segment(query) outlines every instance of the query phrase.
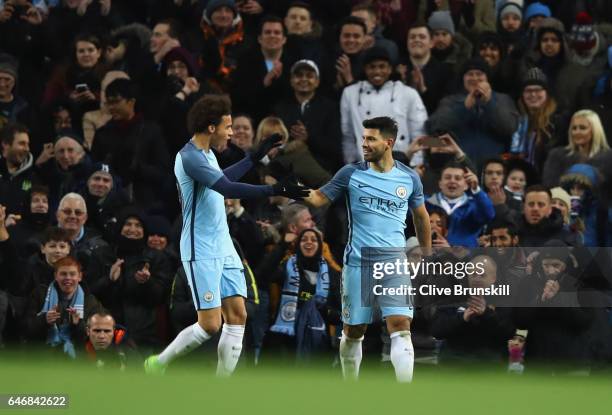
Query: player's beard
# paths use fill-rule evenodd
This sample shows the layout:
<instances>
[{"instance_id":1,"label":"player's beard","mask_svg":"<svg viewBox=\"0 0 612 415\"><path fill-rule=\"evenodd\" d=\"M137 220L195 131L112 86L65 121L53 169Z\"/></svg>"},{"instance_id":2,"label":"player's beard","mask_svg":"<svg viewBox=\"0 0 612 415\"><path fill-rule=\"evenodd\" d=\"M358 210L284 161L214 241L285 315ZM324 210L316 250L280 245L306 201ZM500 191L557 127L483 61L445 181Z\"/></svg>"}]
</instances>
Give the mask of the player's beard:
<instances>
[{"instance_id":1,"label":"player's beard","mask_svg":"<svg viewBox=\"0 0 612 415\"><path fill-rule=\"evenodd\" d=\"M367 155L364 154L364 160L368 162L373 162L375 163L381 160L384 155L385 150L380 150L370 149L370 153Z\"/></svg>"}]
</instances>

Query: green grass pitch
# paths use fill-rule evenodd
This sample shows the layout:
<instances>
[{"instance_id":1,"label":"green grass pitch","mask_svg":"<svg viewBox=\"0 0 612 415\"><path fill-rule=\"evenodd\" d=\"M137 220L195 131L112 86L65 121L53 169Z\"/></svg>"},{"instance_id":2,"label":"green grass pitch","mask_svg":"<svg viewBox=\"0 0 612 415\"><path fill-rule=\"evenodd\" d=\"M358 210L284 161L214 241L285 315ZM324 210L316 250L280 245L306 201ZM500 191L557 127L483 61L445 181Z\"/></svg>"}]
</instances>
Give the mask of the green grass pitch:
<instances>
[{"instance_id":1,"label":"green grass pitch","mask_svg":"<svg viewBox=\"0 0 612 415\"><path fill-rule=\"evenodd\" d=\"M230 380L214 378L214 359L184 359L171 367L164 377L147 377L138 366L123 373L110 370L98 370L83 363L51 362L47 359L8 355L4 352L0 357L0 394L18 393L39 394L49 393L69 395L69 409L38 409L0 410L0 415L7 413L25 414L64 413L89 415L104 414L224 415L229 414L335 414L381 415L392 414L569 414L575 415L612 414L612 376L608 373L585 377L554 376L539 374L510 375L492 368L467 366L448 368L417 365L413 384L396 384L391 366L383 366L374 360L364 360L360 382L343 382L339 370L321 362L298 367L286 363L259 368L241 366Z\"/></svg>"}]
</instances>

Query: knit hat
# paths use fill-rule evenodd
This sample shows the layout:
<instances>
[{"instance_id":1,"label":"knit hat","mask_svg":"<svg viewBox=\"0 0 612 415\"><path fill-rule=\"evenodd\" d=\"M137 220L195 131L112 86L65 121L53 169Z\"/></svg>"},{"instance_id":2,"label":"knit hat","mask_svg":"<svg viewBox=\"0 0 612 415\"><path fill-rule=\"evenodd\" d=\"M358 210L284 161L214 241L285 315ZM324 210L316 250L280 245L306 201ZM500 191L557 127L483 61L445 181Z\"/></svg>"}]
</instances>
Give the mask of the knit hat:
<instances>
[{"instance_id":1,"label":"knit hat","mask_svg":"<svg viewBox=\"0 0 612 415\"><path fill-rule=\"evenodd\" d=\"M149 235L156 235L160 236L169 237L171 233L171 225L169 221L164 216L156 215L152 215L147 218L148 225Z\"/></svg>"},{"instance_id":2,"label":"knit hat","mask_svg":"<svg viewBox=\"0 0 612 415\"><path fill-rule=\"evenodd\" d=\"M449 11L435 11L430 16L427 23L429 27L432 31L443 30L455 36L455 27L451 15Z\"/></svg>"},{"instance_id":3,"label":"knit hat","mask_svg":"<svg viewBox=\"0 0 612 415\"><path fill-rule=\"evenodd\" d=\"M163 62L166 68L174 61L178 61L182 62L186 65L188 70L189 76L193 76L197 75L198 71L197 63L190 52L186 49L182 47L175 47L168 52L163 58Z\"/></svg>"},{"instance_id":4,"label":"knit hat","mask_svg":"<svg viewBox=\"0 0 612 415\"><path fill-rule=\"evenodd\" d=\"M508 14L513 14L517 15L521 20L523 15L522 8L516 4L511 2L509 2L502 6L499 12L499 16L500 20L505 16Z\"/></svg>"},{"instance_id":5,"label":"knit hat","mask_svg":"<svg viewBox=\"0 0 612 415\"><path fill-rule=\"evenodd\" d=\"M114 170L111 166L111 165L100 162L98 162L93 164L89 174L89 176L93 175L94 173L101 172L105 173L111 176L113 176Z\"/></svg>"},{"instance_id":6,"label":"knit hat","mask_svg":"<svg viewBox=\"0 0 612 415\"><path fill-rule=\"evenodd\" d=\"M0 72L8 74L12 76L16 81L18 76L18 66L19 66L18 62L12 55L5 53L0 53Z\"/></svg>"},{"instance_id":7,"label":"knit hat","mask_svg":"<svg viewBox=\"0 0 612 415\"><path fill-rule=\"evenodd\" d=\"M547 90L548 90L549 86L547 77L541 69L537 67L531 67L524 76L522 80L522 89L524 89L528 86L533 85L538 85Z\"/></svg>"},{"instance_id":8,"label":"knit hat","mask_svg":"<svg viewBox=\"0 0 612 415\"><path fill-rule=\"evenodd\" d=\"M481 71L487 75L488 79L490 75L490 68L484 59L479 56L476 56L467 61L464 65L461 72L461 79L469 70L477 70Z\"/></svg>"},{"instance_id":9,"label":"knit hat","mask_svg":"<svg viewBox=\"0 0 612 415\"><path fill-rule=\"evenodd\" d=\"M564 25L560 20L550 17L546 17L542 22L540 26L537 31L537 44L539 45L541 41L542 36L546 33L551 32L555 33L559 39L563 44L565 29Z\"/></svg>"},{"instance_id":10,"label":"knit hat","mask_svg":"<svg viewBox=\"0 0 612 415\"><path fill-rule=\"evenodd\" d=\"M596 44L596 35L594 30L592 17L586 12L580 12L576 17L575 22L571 29L570 36L573 48L578 51L584 51L591 50Z\"/></svg>"},{"instance_id":11,"label":"knit hat","mask_svg":"<svg viewBox=\"0 0 612 415\"><path fill-rule=\"evenodd\" d=\"M537 2L529 5L526 10L524 18L525 22L529 22L530 19L537 16L551 17L552 15L551 11L549 7L539 2Z\"/></svg>"},{"instance_id":12,"label":"knit hat","mask_svg":"<svg viewBox=\"0 0 612 415\"><path fill-rule=\"evenodd\" d=\"M568 209L571 207L571 199L569 194L563 188L559 187L556 187L551 189L552 199L556 199L560 200L565 204Z\"/></svg>"},{"instance_id":13,"label":"knit hat","mask_svg":"<svg viewBox=\"0 0 612 415\"><path fill-rule=\"evenodd\" d=\"M364 66L374 61L379 60L383 60L391 63L391 59L389 53L386 48L379 46L375 46L366 50L364 54L363 61Z\"/></svg>"},{"instance_id":14,"label":"knit hat","mask_svg":"<svg viewBox=\"0 0 612 415\"><path fill-rule=\"evenodd\" d=\"M209 21L214 11L221 7L229 7L233 12L235 17L238 13L238 11L234 0L210 0L206 7L204 12Z\"/></svg>"}]
</instances>

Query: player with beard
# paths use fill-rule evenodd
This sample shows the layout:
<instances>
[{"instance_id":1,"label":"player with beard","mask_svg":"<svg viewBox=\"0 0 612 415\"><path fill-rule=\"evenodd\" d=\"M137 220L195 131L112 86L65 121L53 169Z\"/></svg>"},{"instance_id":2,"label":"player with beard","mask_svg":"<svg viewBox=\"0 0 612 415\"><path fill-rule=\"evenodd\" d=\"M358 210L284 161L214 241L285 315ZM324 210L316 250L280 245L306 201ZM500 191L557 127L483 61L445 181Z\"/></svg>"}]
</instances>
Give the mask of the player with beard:
<instances>
[{"instance_id":1,"label":"player with beard","mask_svg":"<svg viewBox=\"0 0 612 415\"><path fill-rule=\"evenodd\" d=\"M373 308L361 304L362 263L361 249L366 247L405 248L405 229L406 217L410 208L419 244L423 247L431 247L431 232L429 216L424 206L424 199L421 182L416 172L392 158L392 150L397 137L398 125L391 117L378 117L363 121L363 137L361 146L365 161L347 165L340 170L329 183L317 190L313 190L305 201L315 207L320 207L345 196L347 203L349 222L349 238L345 252L342 279L342 315L344 326L340 347L340 357L344 378L357 378L362 357L362 340L368 324L372 322ZM411 382L413 373L414 351L410 335L410 326L414 310L411 306L393 307L380 306L391 338L391 359L399 382Z\"/></svg>"}]
</instances>

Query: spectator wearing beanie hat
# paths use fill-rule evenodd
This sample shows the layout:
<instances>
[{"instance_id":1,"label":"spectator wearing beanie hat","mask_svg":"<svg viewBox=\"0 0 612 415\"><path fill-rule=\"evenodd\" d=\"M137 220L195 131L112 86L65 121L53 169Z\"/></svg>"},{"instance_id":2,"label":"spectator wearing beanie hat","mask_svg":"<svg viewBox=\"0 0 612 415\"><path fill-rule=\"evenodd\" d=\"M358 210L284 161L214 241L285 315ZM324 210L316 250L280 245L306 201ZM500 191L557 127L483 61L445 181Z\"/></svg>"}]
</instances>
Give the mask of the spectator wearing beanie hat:
<instances>
[{"instance_id":1,"label":"spectator wearing beanie hat","mask_svg":"<svg viewBox=\"0 0 612 415\"><path fill-rule=\"evenodd\" d=\"M177 269L179 265L179 256L176 251L171 242L172 230L172 225L165 216L157 215L151 215L147 217L147 222L149 233L147 241L147 246L151 249L159 251L165 254L167 258L172 264L172 269Z\"/></svg>"},{"instance_id":2,"label":"spectator wearing beanie hat","mask_svg":"<svg viewBox=\"0 0 612 415\"><path fill-rule=\"evenodd\" d=\"M523 15L523 11L522 6L512 1L508 1L500 8L498 14L501 27L507 32L518 32L521 30Z\"/></svg>"},{"instance_id":3,"label":"spectator wearing beanie hat","mask_svg":"<svg viewBox=\"0 0 612 415\"><path fill-rule=\"evenodd\" d=\"M218 88L206 79L201 82L196 78L199 74L199 67L192 54L186 49L182 47L175 47L169 51L162 60L161 73L166 82L161 108L159 120L169 153L174 156L183 146L186 137L190 136L187 127L187 113L194 103L204 94L219 92Z\"/></svg>"},{"instance_id":4,"label":"spectator wearing beanie hat","mask_svg":"<svg viewBox=\"0 0 612 415\"><path fill-rule=\"evenodd\" d=\"M234 0L210 0L205 8L200 25L203 36L200 40L200 45L195 45L201 52L200 61L205 75L215 77L221 88L227 90L230 76L236 68L238 57L242 51L245 38L244 25Z\"/></svg>"},{"instance_id":5,"label":"spectator wearing beanie hat","mask_svg":"<svg viewBox=\"0 0 612 415\"><path fill-rule=\"evenodd\" d=\"M9 123L20 122L29 125L35 125L30 118L31 112L28 102L22 97L14 94L18 78L18 73L19 65L17 60L12 56L6 53L0 53L0 129Z\"/></svg>"},{"instance_id":6,"label":"spectator wearing beanie hat","mask_svg":"<svg viewBox=\"0 0 612 415\"><path fill-rule=\"evenodd\" d=\"M536 2L529 5L525 12L524 19L527 29L538 29L543 20L553 16L549 7L539 2Z\"/></svg>"},{"instance_id":7,"label":"spectator wearing beanie hat","mask_svg":"<svg viewBox=\"0 0 612 415\"><path fill-rule=\"evenodd\" d=\"M90 157L85 151L83 145L83 139L80 135L69 129L64 129L59 132L52 146L46 147L38 158L35 163L39 177L49 189L49 203L50 207L56 207L61 197L67 193L79 191L85 184L92 164Z\"/></svg>"},{"instance_id":8,"label":"spectator wearing beanie hat","mask_svg":"<svg viewBox=\"0 0 612 415\"><path fill-rule=\"evenodd\" d=\"M531 164L537 171L541 172L547 154L553 148L562 144L565 140L564 136L567 129L569 118L567 113L558 108L557 103L550 93L548 79L541 69L534 67L528 70L521 81L521 94L518 100L518 107L521 116L518 127L512 136L510 152Z\"/></svg>"},{"instance_id":9,"label":"spectator wearing beanie hat","mask_svg":"<svg viewBox=\"0 0 612 415\"><path fill-rule=\"evenodd\" d=\"M436 11L432 13L427 22L428 27L431 29L432 33L434 47L432 50L432 55L441 62L451 66L455 74L459 73L464 63L468 60L472 53L472 44L464 37L460 34L455 32L455 26L449 11Z\"/></svg>"},{"instance_id":10,"label":"spectator wearing beanie hat","mask_svg":"<svg viewBox=\"0 0 612 415\"><path fill-rule=\"evenodd\" d=\"M472 59L465 64L462 72L463 90L453 95L448 96L441 101L439 107L426 124L427 130L430 134L439 131L453 131L457 137L457 143L472 160L478 165L491 155L503 153L510 146L510 137L517 127L519 115L515 105L508 95L493 91L489 82L489 66L482 58L478 57Z\"/></svg>"},{"instance_id":11,"label":"spectator wearing beanie hat","mask_svg":"<svg viewBox=\"0 0 612 415\"><path fill-rule=\"evenodd\" d=\"M130 203L127 193L121 187L120 178L114 175L114 172L110 165L102 163L95 163L91 169L85 187L79 191L85 200L88 214L87 225L102 234L105 240L113 240L112 236L119 212Z\"/></svg>"},{"instance_id":12,"label":"spectator wearing beanie hat","mask_svg":"<svg viewBox=\"0 0 612 415\"><path fill-rule=\"evenodd\" d=\"M596 30L594 26L592 17L587 12L582 12L577 15L573 26L569 35L570 53L570 57L571 61L583 67L587 68L587 76L593 78L599 75L607 65L608 57L607 51L608 45L603 35Z\"/></svg>"},{"instance_id":13,"label":"spectator wearing beanie hat","mask_svg":"<svg viewBox=\"0 0 612 415\"><path fill-rule=\"evenodd\" d=\"M570 223L570 219L571 199L569 194L561 187L556 187L551 189L552 201L551 206L555 208L560 211L562 215L564 220L564 224L567 225Z\"/></svg>"},{"instance_id":14,"label":"spectator wearing beanie hat","mask_svg":"<svg viewBox=\"0 0 612 415\"><path fill-rule=\"evenodd\" d=\"M550 91L557 101L560 107L568 111L573 111L576 105L577 96L581 86L586 78L586 69L572 62L569 58L569 49L564 39L565 29L563 23L556 18L545 18L536 33L536 39L533 49L527 52L521 64L520 72L523 78L530 67L538 67L546 74L550 87Z\"/></svg>"}]
</instances>

